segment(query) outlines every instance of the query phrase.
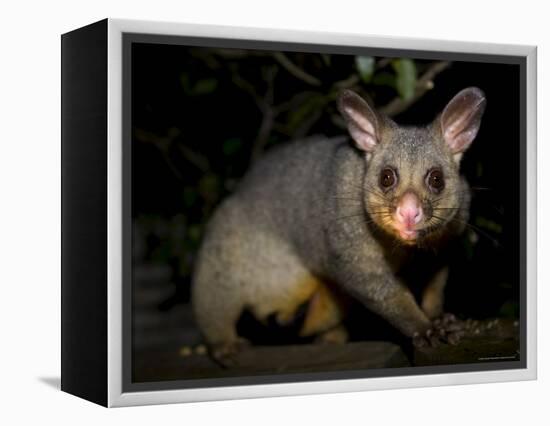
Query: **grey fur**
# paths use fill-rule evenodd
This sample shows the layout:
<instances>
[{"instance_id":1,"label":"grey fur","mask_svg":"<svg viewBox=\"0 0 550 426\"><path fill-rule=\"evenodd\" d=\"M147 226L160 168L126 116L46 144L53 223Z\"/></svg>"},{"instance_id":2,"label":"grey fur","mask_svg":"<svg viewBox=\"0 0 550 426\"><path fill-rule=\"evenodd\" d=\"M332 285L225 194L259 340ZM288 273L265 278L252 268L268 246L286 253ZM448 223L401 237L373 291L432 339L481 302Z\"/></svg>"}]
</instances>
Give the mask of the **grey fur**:
<instances>
[{"instance_id":1,"label":"grey fur","mask_svg":"<svg viewBox=\"0 0 550 426\"><path fill-rule=\"evenodd\" d=\"M445 141L437 119L428 127L400 127L387 118L378 116L376 150L367 154L353 146L347 137L327 138L318 136L294 142L274 149L253 166L234 193L222 203L211 219L196 263L192 292L192 303L198 324L209 345L230 345L240 341L235 329L236 321L244 308L249 308L260 321L272 313L279 314L296 296L296 285L309 276L335 283L370 309L383 317L408 337L431 328L430 318L441 312L423 312L409 288L411 283L401 273L416 252L429 253L427 266L433 270L434 283L429 282L442 296L445 277L446 259L441 255L447 242L462 231L468 216L470 195L466 181L460 176L458 160ZM415 245L402 244L387 228L374 206L381 198L378 182L380 169L389 164L399 170L399 186L385 202L386 208L406 190L415 190L427 202L427 210L436 198L444 197L445 209L437 223L427 235L421 235ZM438 197L427 192L425 181L426 170L436 165L444 170L446 187Z\"/></svg>"}]
</instances>

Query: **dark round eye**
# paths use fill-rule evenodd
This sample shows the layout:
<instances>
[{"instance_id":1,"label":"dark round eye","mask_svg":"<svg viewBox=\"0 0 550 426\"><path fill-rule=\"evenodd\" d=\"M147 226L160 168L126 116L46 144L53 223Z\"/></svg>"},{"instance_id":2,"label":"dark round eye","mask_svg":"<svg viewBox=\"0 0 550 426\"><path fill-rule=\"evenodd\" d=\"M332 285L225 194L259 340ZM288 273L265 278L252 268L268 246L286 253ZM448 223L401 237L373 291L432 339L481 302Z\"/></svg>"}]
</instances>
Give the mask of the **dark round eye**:
<instances>
[{"instance_id":1,"label":"dark round eye","mask_svg":"<svg viewBox=\"0 0 550 426\"><path fill-rule=\"evenodd\" d=\"M429 188L435 192L439 192L444 189L445 185L444 177L442 171L438 169L433 169L427 174L426 182Z\"/></svg>"},{"instance_id":2,"label":"dark round eye","mask_svg":"<svg viewBox=\"0 0 550 426\"><path fill-rule=\"evenodd\" d=\"M395 171L391 168L387 167L382 170L380 176L380 186L385 189L388 189L392 187L396 184L397 180L397 176Z\"/></svg>"}]
</instances>

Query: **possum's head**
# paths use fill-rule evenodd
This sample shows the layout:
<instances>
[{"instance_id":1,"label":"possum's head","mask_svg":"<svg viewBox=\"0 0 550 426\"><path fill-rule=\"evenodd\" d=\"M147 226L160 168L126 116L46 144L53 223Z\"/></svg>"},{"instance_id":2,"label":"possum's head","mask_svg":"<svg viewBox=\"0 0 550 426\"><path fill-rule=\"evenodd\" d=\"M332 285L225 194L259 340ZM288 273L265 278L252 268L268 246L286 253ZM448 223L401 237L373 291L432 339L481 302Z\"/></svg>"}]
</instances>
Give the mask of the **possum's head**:
<instances>
[{"instance_id":1,"label":"possum's head","mask_svg":"<svg viewBox=\"0 0 550 426\"><path fill-rule=\"evenodd\" d=\"M459 171L461 157L477 135L486 102L483 92L477 88L467 88L457 94L431 124L425 127L404 127L398 125L390 119L376 112L356 93L345 89L338 98L338 108L345 119L351 136L357 148L365 153L366 169L365 179L362 186L367 213L375 224L407 245L417 244L420 240L439 235L444 227L454 221L462 206L465 196Z\"/></svg>"}]
</instances>

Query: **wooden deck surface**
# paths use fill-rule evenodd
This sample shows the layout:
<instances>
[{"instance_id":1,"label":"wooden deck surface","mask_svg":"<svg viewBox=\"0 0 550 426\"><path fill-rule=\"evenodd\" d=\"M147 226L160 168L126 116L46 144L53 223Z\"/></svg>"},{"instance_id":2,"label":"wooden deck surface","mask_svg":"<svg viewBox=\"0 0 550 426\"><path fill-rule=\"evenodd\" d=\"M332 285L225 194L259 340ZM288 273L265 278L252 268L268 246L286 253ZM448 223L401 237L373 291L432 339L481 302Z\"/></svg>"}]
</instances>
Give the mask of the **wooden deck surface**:
<instances>
[{"instance_id":1,"label":"wooden deck surface","mask_svg":"<svg viewBox=\"0 0 550 426\"><path fill-rule=\"evenodd\" d=\"M178 347L167 345L136 351L134 361L134 381L140 382L185 379L189 379L294 373L328 372L418 366L445 365L518 360L520 355L517 328L512 321L500 321L489 329L485 327L494 321L485 321L480 325L485 328L479 334L466 336L457 346L443 344L435 348L403 348L394 343L379 341L351 342L344 344L311 344L268 346L252 346L244 349L235 356L234 363L230 368L225 368L214 362L201 345L195 347L187 346Z\"/></svg>"}]
</instances>

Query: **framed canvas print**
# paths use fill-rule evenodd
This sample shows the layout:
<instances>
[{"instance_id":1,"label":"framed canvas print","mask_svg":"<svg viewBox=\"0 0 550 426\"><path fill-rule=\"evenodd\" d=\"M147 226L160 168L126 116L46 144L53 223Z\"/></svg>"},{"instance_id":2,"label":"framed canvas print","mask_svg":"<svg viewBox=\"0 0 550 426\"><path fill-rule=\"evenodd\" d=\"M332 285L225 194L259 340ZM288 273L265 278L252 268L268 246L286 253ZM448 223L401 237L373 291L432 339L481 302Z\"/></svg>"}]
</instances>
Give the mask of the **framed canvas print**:
<instances>
[{"instance_id":1,"label":"framed canvas print","mask_svg":"<svg viewBox=\"0 0 550 426\"><path fill-rule=\"evenodd\" d=\"M62 390L106 406L114 406L535 379L536 365L536 47L118 20L107 19L62 35Z\"/></svg>"}]
</instances>

